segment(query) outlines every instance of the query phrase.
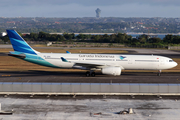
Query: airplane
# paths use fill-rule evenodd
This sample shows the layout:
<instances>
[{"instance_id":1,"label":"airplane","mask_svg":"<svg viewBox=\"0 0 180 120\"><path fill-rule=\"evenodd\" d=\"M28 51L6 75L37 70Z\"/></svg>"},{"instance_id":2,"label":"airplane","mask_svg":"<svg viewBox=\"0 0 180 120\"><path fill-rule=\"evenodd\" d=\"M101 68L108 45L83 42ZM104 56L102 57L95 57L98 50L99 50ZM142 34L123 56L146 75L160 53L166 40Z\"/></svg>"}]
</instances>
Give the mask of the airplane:
<instances>
[{"instance_id":1,"label":"airplane","mask_svg":"<svg viewBox=\"0 0 180 120\"><path fill-rule=\"evenodd\" d=\"M168 69L172 68L178 65L177 63L170 58L162 56L152 55L141 55L109 54L91 54L77 53L75 54L68 51L65 52L67 53L41 53L35 50L14 30L6 30L9 38L13 47L14 51L10 51L9 55L36 64L54 68L77 69L87 70L86 75L87 77L91 76L94 77L95 75L95 71L97 70L101 70L102 74L109 75L115 75L113 76L121 75L121 71L124 70L158 70L160 76L161 70Z\"/></svg>"}]
</instances>

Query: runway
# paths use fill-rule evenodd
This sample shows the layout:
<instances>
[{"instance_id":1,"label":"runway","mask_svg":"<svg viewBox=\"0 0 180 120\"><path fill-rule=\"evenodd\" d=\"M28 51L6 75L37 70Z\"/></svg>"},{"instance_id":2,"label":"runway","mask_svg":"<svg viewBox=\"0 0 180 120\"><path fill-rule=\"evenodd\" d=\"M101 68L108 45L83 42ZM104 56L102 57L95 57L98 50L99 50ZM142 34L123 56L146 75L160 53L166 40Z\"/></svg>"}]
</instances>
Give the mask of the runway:
<instances>
[{"instance_id":1,"label":"runway","mask_svg":"<svg viewBox=\"0 0 180 120\"><path fill-rule=\"evenodd\" d=\"M24 72L16 71L1 71L0 74L0 82L43 82L64 83L69 83L67 82L74 83L180 83L180 74L178 73L162 73L161 76L157 76L157 73L155 72L122 72L122 75L120 76L114 76L104 75L99 72L98 71L96 77L86 77L84 73L84 71L80 72L70 72L72 71L65 72L67 71L62 72L52 71L54 72L40 71L22 71Z\"/></svg>"}]
</instances>

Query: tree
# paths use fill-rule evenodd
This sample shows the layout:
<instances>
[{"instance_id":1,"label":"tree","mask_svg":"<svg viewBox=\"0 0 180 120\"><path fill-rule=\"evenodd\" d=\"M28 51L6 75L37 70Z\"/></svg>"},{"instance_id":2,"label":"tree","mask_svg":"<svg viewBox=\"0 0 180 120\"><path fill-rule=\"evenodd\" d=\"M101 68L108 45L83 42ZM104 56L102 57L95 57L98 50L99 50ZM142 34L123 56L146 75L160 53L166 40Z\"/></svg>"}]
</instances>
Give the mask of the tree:
<instances>
[{"instance_id":1,"label":"tree","mask_svg":"<svg viewBox=\"0 0 180 120\"><path fill-rule=\"evenodd\" d=\"M148 35L144 34L140 35L138 37L139 40L143 38L147 40L149 38Z\"/></svg>"},{"instance_id":2,"label":"tree","mask_svg":"<svg viewBox=\"0 0 180 120\"><path fill-rule=\"evenodd\" d=\"M52 34L49 38L48 40L51 41L57 41L57 35L56 34Z\"/></svg>"},{"instance_id":3,"label":"tree","mask_svg":"<svg viewBox=\"0 0 180 120\"><path fill-rule=\"evenodd\" d=\"M64 38L68 40L74 39L75 38L75 34L74 33L70 34L69 34L65 32L66 33L63 33Z\"/></svg>"},{"instance_id":4,"label":"tree","mask_svg":"<svg viewBox=\"0 0 180 120\"><path fill-rule=\"evenodd\" d=\"M110 41L109 35L105 34L104 34L102 38L102 42L105 43L109 43Z\"/></svg>"},{"instance_id":5,"label":"tree","mask_svg":"<svg viewBox=\"0 0 180 120\"><path fill-rule=\"evenodd\" d=\"M147 39L144 37L143 37L139 39L139 41L141 44L145 44Z\"/></svg>"},{"instance_id":6,"label":"tree","mask_svg":"<svg viewBox=\"0 0 180 120\"><path fill-rule=\"evenodd\" d=\"M109 39L111 40L108 40L112 43L113 42L115 42L116 34L111 34Z\"/></svg>"},{"instance_id":7,"label":"tree","mask_svg":"<svg viewBox=\"0 0 180 120\"><path fill-rule=\"evenodd\" d=\"M176 35L174 35L173 38L172 43L175 44L179 44L180 42L180 36Z\"/></svg>"},{"instance_id":8,"label":"tree","mask_svg":"<svg viewBox=\"0 0 180 120\"><path fill-rule=\"evenodd\" d=\"M43 31L39 32L38 38L41 38L46 39L50 37L50 34L49 33L41 32Z\"/></svg>"},{"instance_id":9,"label":"tree","mask_svg":"<svg viewBox=\"0 0 180 120\"><path fill-rule=\"evenodd\" d=\"M169 34L167 35L163 38L163 42L167 44L168 43L172 43L173 39L173 35Z\"/></svg>"},{"instance_id":10,"label":"tree","mask_svg":"<svg viewBox=\"0 0 180 120\"><path fill-rule=\"evenodd\" d=\"M57 35L56 40L59 41L63 41L65 38L61 35Z\"/></svg>"},{"instance_id":11,"label":"tree","mask_svg":"<svg viewBox=\"0 0 180 120\"><path fill-rule=\"evenodd\" d=\"M149 43L161 43L162 40L159 38L150 38L149 41Z\"/></svg>"},{"instance_id":12,"label":"tree","mask_svg":"<svg viewBox=\"0 0 180 120\"><path fill-rule=\"evenodd\" d=\"M38 40L38 34L36 33L30 33L29 38L33 38L33 40Z\"/></svg>"},{"instance_id":13,"label":"tree","mask_svg":"<svg viewBox=\"0 0 180 120\"><path fill-rule=\"evenodd\" d=\"M133 38L131 42L131 45L135 45L139 44L139 40L135 38Z\"/></svg>"},{"instance_id":14,"label":"tree","mask_svg":"<svg viewBox=\"0 0 180 120\"><path fill-rule=\"evenodd\" d=\"M75 37L78 39L83 40L87 37L83 34L80 34Z\"/></svg>"},{"instance_id":15,"label":"tree","mask_svg":"<svg viewBox=\"0 0 180 120\"><path fill-rule=\"evenodd\" d=\"M8 35L1 37L2 41L5 43L9 42L9 40Z\"/></svg>"},{"instance_id":16,"label":"tree","mask_svg":"<svg viewBox=\"0 0 180 120\"><path fill-rule=\"evenodd\" d=\"M99 42L100 38L100 35L92 35L91 39L95 42Z\"/></svg>"},{"instance_id":17,"label":"tree","mask_svg":"<svg viewBox=\"0 0 180 120\"><path fill-rule=\"evenodd\" d=\"M121 43L123 44L129 41L128 40L127 38L128 38L127 34L123 33L125 34L119 33L116 35L115 42L116 43Z\"/></svg>"},{"instance_id":18,"label":"tree","mask_svg":"<svg viewBox=\"0 0 180 120\"><path fill-rule=\"evenodd\" d=\"M149 39L148 35L144 34L141 35L140 36L139 34L138 39L141 44L145 44L148 39Z\"/></svg>"}]
</instances>

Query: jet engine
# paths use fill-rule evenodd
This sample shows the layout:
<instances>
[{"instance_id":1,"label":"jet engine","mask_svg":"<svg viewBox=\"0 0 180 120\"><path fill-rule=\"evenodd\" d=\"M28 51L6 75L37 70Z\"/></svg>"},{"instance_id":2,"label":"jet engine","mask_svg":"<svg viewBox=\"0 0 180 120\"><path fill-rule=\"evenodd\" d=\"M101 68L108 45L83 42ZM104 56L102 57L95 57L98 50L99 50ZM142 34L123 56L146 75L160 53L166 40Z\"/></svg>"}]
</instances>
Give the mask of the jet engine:
<instances>
[{"instance_id":1,"label":"jet engine","mask_svg":"<svg viewBox=\"0 0 180 120\"><path fill-rule=\"evenodd\" d=\"M112 75L116 76L117 75L121 75L121 68L119 67L105 67L107 68L102 68L101 72L102 70L102 74Z\"/></svg>"}]
</instances>

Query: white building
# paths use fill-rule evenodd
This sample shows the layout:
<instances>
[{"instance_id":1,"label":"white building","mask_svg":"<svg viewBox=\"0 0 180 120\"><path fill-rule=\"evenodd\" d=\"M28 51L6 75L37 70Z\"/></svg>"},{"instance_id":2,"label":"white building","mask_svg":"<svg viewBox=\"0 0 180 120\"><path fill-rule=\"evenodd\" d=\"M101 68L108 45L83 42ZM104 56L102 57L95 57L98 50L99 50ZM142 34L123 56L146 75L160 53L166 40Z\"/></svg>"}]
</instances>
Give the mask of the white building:
<instances>
[{"instance_id":1,"label":"white building","mask_svg":"<svg viewBox=\"0 0 180 120\"><path fill-rule=\"evenodd\" d=\"M0 36L6 36L8 34L5 32L1 32Z\"/></svg>"}]
</instances>

